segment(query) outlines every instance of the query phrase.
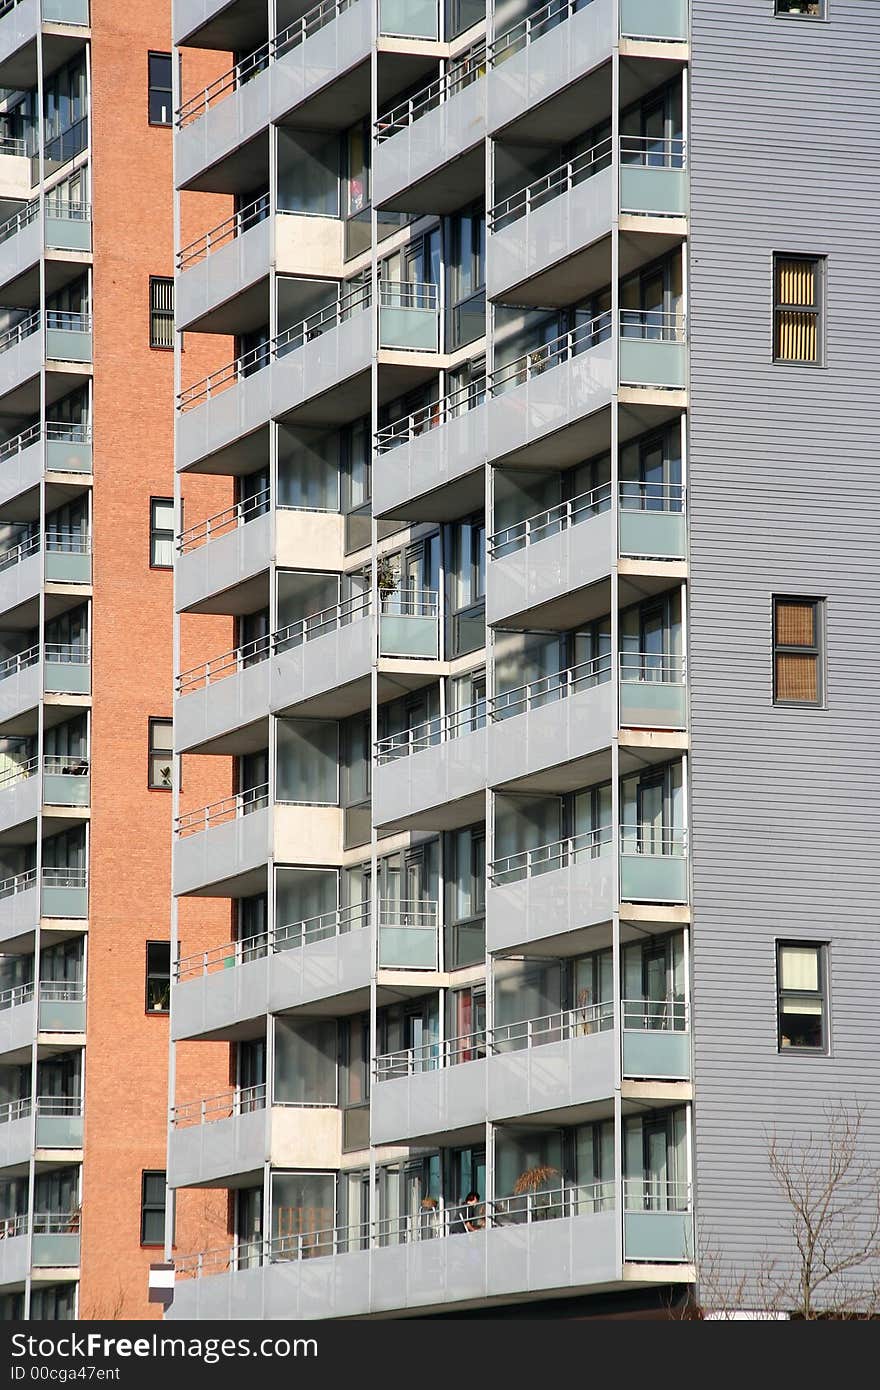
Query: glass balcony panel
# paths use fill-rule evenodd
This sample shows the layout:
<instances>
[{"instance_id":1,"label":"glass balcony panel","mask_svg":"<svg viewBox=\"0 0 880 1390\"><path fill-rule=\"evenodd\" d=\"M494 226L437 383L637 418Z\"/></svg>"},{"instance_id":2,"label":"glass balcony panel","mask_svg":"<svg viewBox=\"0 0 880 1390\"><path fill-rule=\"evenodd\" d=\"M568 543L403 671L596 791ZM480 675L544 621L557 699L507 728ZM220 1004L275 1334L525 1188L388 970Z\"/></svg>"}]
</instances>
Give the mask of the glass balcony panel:
<instances>
[{"instance_id":1,"label":"glass balcony panel","mask_svg":"<svg viewBox=\"0 0 880 1390\"><path fill-rule=\"evenodd\" d=\"M655 38L668 41L688 41L688 0L620 0L620 28L622 36L637 38Z\"/></svg>"},{"instance_id":2,"label":"glass balcony panel","mask_svg":"<svg viewBox=\"0 0 880 1390\"><path fill-rule=\"evenodd\" d=\"M436 40L439 35L439 7L435 0L379 0L379 33L388 36Z\"/></svg>"}]
</instances>

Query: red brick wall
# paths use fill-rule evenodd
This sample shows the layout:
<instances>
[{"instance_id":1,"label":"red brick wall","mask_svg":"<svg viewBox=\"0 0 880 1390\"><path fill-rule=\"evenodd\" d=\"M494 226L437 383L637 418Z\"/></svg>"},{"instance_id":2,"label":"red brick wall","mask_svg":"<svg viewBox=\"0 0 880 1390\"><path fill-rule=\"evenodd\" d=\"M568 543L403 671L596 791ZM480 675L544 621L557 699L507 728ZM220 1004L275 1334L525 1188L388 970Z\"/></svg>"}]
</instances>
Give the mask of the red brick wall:
<instances>
[{"instance_id":1,"label":"red brick wall","mask_svg":"<svg viewBox=\"0 0 880 1390\"><path fill-rule=\"evenodd\" d=\"M149 498L173 495L173 353L149 348L149 276L173 274L172 130L147 124L147 51L170 52L170 0L144 5L92 0L92 197L94 225L94 539L92 813L81 1316L128 1318L158 1317L158 1307L147 1303L148 1264L162 1252L139 1247L141 1170L166 1168L168 1017L144 1015L145 943L170 935L171 795L147 789L147 718L172 714L172 573L149 569ZM225 1193L185 1193L179 1211L177 1245L183 1251L216 1241L227 1225ZM178 1050L181 1084L191 1096L223 1090L228 1081L228 1048L218 1044L190 1044ZM201 900L186 904L186 951L228 940L229 902ZM201 618L186 624L185 666L227 649L234 642L229 618ZM191 759L186 784L189 804L205 804L225 794L231 784L228 760ZM228 505L232 493L228 479L199 479L186 512L190 523ZM187 340L187 380L203 374L232 356L229 343ZM197 234L229 214L228 198L188 199ZM205 82L229 65L225 55L194 54L197 81Z\"/></svg>"}]
</instances>

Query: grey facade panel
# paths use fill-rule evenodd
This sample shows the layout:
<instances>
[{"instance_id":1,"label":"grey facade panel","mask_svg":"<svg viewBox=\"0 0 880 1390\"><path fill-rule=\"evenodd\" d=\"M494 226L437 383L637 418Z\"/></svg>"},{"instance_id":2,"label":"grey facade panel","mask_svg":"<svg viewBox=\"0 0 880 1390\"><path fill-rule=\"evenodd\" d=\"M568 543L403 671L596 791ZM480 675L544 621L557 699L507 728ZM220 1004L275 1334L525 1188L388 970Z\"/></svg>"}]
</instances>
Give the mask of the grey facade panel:
<instances>
[{"instance_id":1,"label":"grey facade panel","mask_svg":"<svg viewBox=\"0 0 880 1390\"><path fill-rule=\"evenodd\" d=\"M872 1153L880 1153L880 1068L873 1043L880 951L875 924L880 875L880 758L874 738L880 619L874 596L880 577L874 522L880 497L874 416L880 345L870 330L880 305L873 265L880 250L880 184L875 176L880 120L874 95L880 50L880 11L857 0L831 0L827 23L775 19L770 2L746 0L735 6L692 0L690 360L690 649L693 851L693 997L698 1244L743 1270L757 1263L767 1240L778 1242L790 1213L774 1192L767 1165L767 1135L775 1127L782 1140L823 1126L823 1105L838 1098L863 1101ZM829 942L831 1043L828 1057L777 1052L775 942L779 937ZM772 364L772 265L774 252L827 256L825 361L821 367ZM827 611L824 709L786 708L772 705L772 594L822 597ZM795 114L809 109L808 137Z\"/></svg>"}]
</instances>

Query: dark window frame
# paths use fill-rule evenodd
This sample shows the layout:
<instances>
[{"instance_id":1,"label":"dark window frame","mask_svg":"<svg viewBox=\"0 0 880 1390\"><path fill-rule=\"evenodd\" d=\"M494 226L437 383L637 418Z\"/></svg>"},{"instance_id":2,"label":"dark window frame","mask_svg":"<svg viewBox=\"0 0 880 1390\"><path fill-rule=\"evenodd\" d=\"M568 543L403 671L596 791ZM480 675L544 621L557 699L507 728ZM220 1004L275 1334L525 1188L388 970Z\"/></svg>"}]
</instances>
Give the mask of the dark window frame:
<instances>
[{"instance_id":1,"label":"dark window frame","mask_svg":"<svg viewBox=\"0 0 880 1390\"><path fill-rule=\"evenodd\" d=\"M170 1011L171 953L171 943L163 940L147 940L145 944L145 999L144 1012L150 1016L158 1015L167 1017ZM156 947L167 948L168 955L167 988L165 990L166 971L156 969L155 962L151 970L151 949ZM154 991L160 998L163 993L167 994L168 1002L165 1007L155 1007L151 990L151 981L164 982Z\"/></svg>"},{"instance_id":2,"label":"dark window frame","mask_svg":"<svg viewBox=\"0 0 880 1390\"><path fill-rule=\"evenodd\" d=\"M772 333L771 352L773 365L809 368L823 368L826 364L826 313L827 255L819 253L774 251L772 255ZM777 353L779 315L788 311L815 318L816 346L816 359L781 357ZM778 270L780 263L785 261L809 264L815 266L816 298L811 306L792 304L777 298Z\"/></svg>"},{"instance_id":3,"label":"dark window frame","mask_svg":"<svg viewBox=\"0 0 880 1390\"><path fill-rule=\"evenodd\" d=\"M148 744L147 789L151 791L172 792L174 784L173 724L173 718L169 716L148 716ZM153 731L156 724L168 724L171 728L171 746L166 750L171 769L171 776L169 783L153 781L153 758L164 756L166 751L164 747L154 747L153 740Z\"/></svg>"},{"instance_id":4,"label":"dark window frame","mask_svg":"<svg viewBox=\"0 0 880 1390\"><path fill-rule=\"evenodd\" d=\"M157 128L172 128L174 121L173 96L173 59L171 53L157 50L148 50L147 111L148 125ZM168 105L169 119L165 121L152 119L152 96L154 92L159 93L168 92ZM153 81L152 65L153 59L167 59L168 65L168 86L161 85Z\"/></svg>"},{"instance_id":5,"label":"dark window frame","mask_svg":"<svg viewBox=\"0 0 880 1390\"><path fill-rule=\"evenodd\" d=\"M151 350L160 351L173 351L174 343L174 280L172 276L150 275L149 280L149 345ZM159 286L170 287L171 308L159 304L157 291ZM155 329L157 323L170 324L170 341L161 341Z\"/></svg>"},{"instance_id":6,"label":"dark window frame","mask_svg":"<svg viewBox=\"0 0 880 1390\"><path fill-rule=\"evenodd\" d=\"M167 1181L167 1170L141 1170L140 1235L140 1246L148 1248L164 1248L164 1229L167 1207L166 1187ZM163 1230L163 1236L162 1241L146 1240L146 1217L157 1212L162 1212ZM163 1181L163 1197L161 1205L157 1202L147 1199L147 1179L161 1177Z\"/></svg>"},{"instance_id":7,"label":"dark window frame","mask_svg":"<svg viewBox=\"0 0 880 1390\"><path fill-rule=\"evenodd\" d=\"M772 686L773 704L783 708L821 709L825 707L825 601L822 597L785 594L774 594L771 599L772 611ZM784 655L797 655L815 658L817 700L794 700L780 697L778 693L778 677L777 666L778 658ZM778 639L778 610L780 604L792 604L809 605L813 607L813 621L815 640L813 644L799 646L780 643Z\"/></svg>"},{"instance_id":8,"label":"dark window frame","mask_svg":"<svg viewBox=\"0 0 880 1390\"><path fill-rule=\"evenodd\" d=\"M827 942L811 940L778 938L775 943L776 965L776 1025L777 1051L779 1055L791 1053L816 1057L830 1055L830 989L829 948ZM782 1005L784 996L815 995L821 1007L820 1019L821 1039L819 1045L783 1044L782 1022L783 1016ZM782 952L789 948L808 949L816 952L818 965L818 978L819 986L817 991L783 990L782 981Z\"/></svg>"},{"instance_id":9,"label":"dark window frame","mask_svg":"<svg viewBox=\"0 0 880 1390\"><path fill-rule=\"evenodd\" d=\"M827 20L827 0L774 0L774 17L786 19L821 21ZM817 6L817 13L811 13L804 9L797 11L786 9L780 7L788 3L798 3L804 6L814 2Z\"/></svg>"},{"instance_id":10,"label":"dark window frame","mask_svg":"<svg viewBox=\"0 0 880 1390\"><path fill-rule=\"evenodd\" d=\"M150 496L149 530L150 543L149 566L151 570L173 571L173 550L175 535L173 524L170 529L166 527L157 525L156 513L157 505L174 508L174 497ZM172 550L172 561L168 564L158 561L156 557L156 542L165 539L170 539Z\"/></svg>"}]
</instances>

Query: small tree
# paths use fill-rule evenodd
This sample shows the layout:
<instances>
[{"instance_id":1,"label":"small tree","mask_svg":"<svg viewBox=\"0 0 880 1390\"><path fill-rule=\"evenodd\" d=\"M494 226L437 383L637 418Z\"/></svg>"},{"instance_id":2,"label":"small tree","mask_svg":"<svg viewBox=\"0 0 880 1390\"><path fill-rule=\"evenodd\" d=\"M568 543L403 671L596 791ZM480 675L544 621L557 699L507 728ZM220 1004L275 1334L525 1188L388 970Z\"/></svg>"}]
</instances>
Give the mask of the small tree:
<instances>
[{"instance_id":1,"label":"small tree","mask_svg":"<svg viewBox=\"0 0 880 1390\"><path fill-rule=\"evenodd\" d=\"M862 1129L865 1106L838 1101L824 1106L824 1124L820 1132L809 1131L803 1143L792 1137L783 1144L774 1131L768 1138L768 1163L774 1183L787 1205L788 1224L796 1254L792 1275L769 1272L769 1285L795 1315L808 1320L823 1316L871 1315L877 1308L880 1287L880 1162L867 1156ZM853 1283L861 1285L861 1292L854 1293Z\"/></svg>"}]
</instances>

